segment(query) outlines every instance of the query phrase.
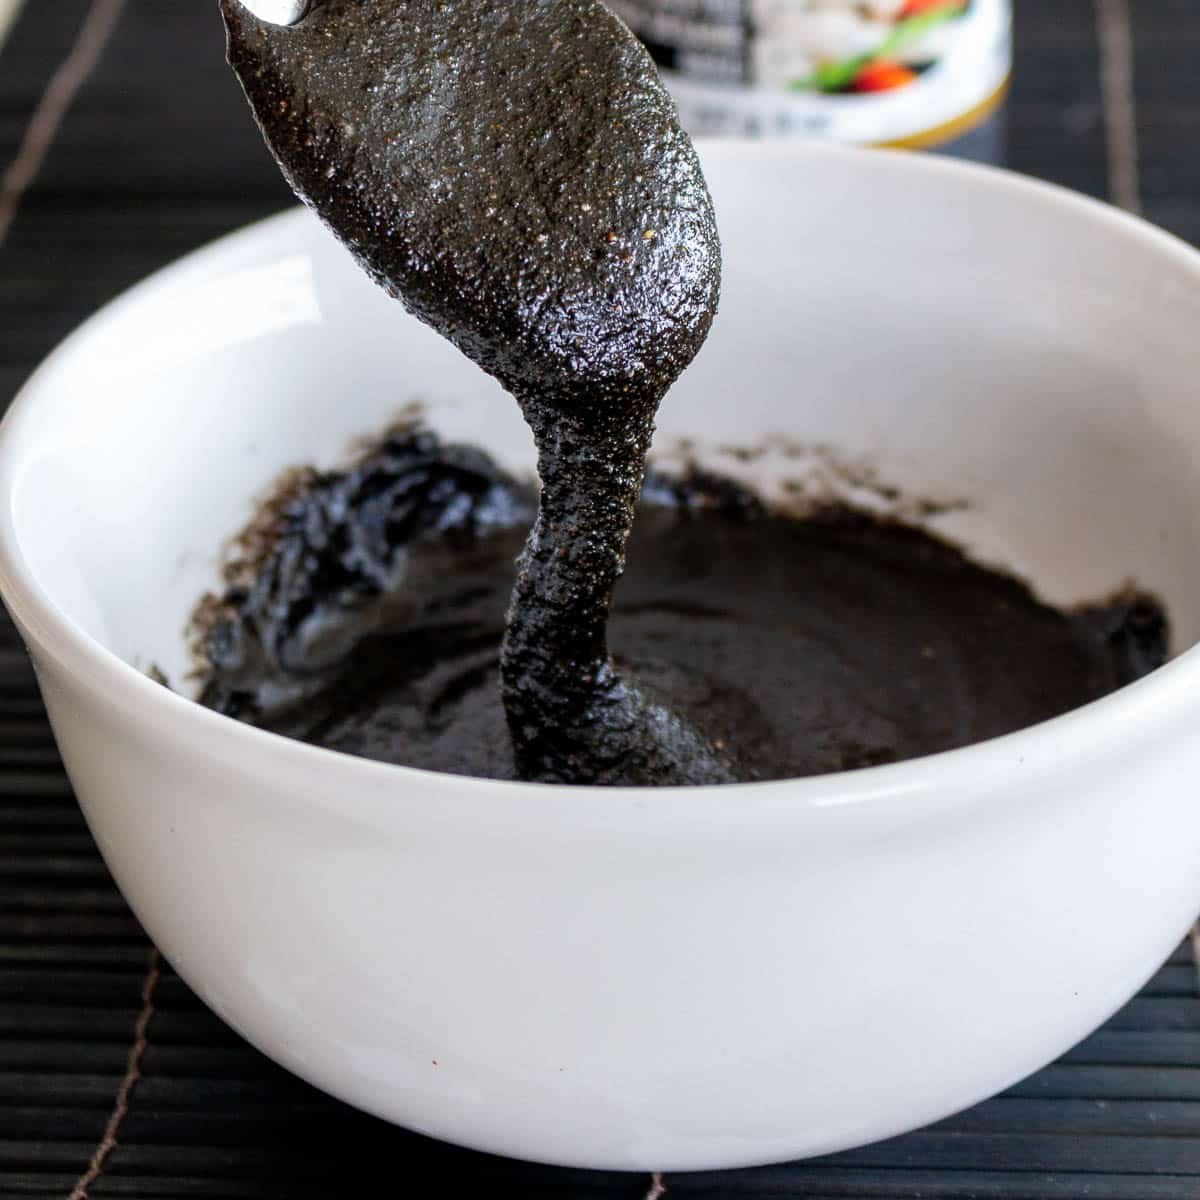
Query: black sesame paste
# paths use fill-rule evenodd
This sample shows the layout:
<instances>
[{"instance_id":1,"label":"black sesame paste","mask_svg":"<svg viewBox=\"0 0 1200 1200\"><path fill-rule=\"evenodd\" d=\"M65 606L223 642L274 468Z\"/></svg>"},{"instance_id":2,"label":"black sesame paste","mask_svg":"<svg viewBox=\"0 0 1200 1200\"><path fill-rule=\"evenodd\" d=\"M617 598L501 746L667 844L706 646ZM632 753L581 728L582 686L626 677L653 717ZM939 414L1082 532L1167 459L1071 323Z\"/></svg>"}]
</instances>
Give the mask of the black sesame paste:
<instances>
[{"instance_id":1,"label":"black sesame paste","mask_svg":"<svg viewBox=\"0 0 1200 1200\"><path fill-rule=\"evenodd\" d=\"M652 472L645 486L608 628L617 671L710 744L736 780L793 778L897 761L1008 733L1083 705L1151 671L1166 658L1168 628L1160 606L1134 592L1066 614L1040 603L1020 581L972 564L960 551L916 529L833 508L800 520L771 512L738 485L693 470L679 478ZM197 614L204 703L229 715L315 744L391 763L497 779L522 777L501 698L502 643L515 563L537 509L534 489L509 477L475 448L440 444L431 433L397 430L345 472L296 474L248 529L223 595L206 601Z\"/></svg>"},{"instance_id":2,"label":"black sesame paste","mask_svg":"<svg viewBox=\"0 0 1200 1200\"><path fill-rule=\"evenodd\" d=\"M711 201L696 155L649 56L619 19L594 0L325 0L293 28L262 23L234 0L222 0L232 63L268 142L291 185L344 242L374 279L504 385L520 404L537 442L541 488L538 511L521 556L501 651L499 682L521 778L599 784L712 783L734 778L731 764L717 746L613 663L605 631L612 591L620 576L658 403L704 342L715 312L720 284L720 247Z\"/></svg>"}]
</instances>

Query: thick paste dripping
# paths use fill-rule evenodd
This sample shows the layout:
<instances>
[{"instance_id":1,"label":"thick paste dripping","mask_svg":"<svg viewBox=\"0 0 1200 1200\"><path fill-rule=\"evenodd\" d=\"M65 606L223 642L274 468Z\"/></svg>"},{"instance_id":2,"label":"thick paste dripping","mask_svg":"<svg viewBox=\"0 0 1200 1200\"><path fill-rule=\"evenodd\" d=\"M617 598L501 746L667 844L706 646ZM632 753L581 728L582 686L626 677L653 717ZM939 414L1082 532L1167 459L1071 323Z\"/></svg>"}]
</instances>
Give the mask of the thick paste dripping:
<instances>
[{"instance_id":1,"label":"thick paste dripping","mask_svg":"<svg viewBox=\"0 0 1200 1200\"><path fill-rule=\"evenodd\" d=\"M222 0L232 64L287 179L387 290L494 376L517 398L537 441L542 489L539 511L521 559L500 662L503 697L521 777L583 784L713 783L733 778L730 764L708 739L617 671L608 652L606 629L612 591L621 573L655 415L663 395L704 342L720 291L720 249L711 200L696 156L650 59L625 26L594 0L325 0L297 26L284 29L256 20L235 0Z\"/></svg>"}]
</instances>

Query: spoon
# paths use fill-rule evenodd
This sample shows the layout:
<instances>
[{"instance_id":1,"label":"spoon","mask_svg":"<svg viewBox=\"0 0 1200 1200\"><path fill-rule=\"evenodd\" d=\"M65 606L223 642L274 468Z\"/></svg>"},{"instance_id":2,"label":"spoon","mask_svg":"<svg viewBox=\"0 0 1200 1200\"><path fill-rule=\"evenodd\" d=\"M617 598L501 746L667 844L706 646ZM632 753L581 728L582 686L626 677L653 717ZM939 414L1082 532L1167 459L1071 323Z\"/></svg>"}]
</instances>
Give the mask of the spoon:
<instances>
[{"instance_id":1,"label":"spoon","mask_svg":"<svg viewBox=\"0 0 1200 1200\"><path fill-rule=\"evenodd\" d=\"M537 441L542 492L539 516L522 559L502 660L503 699L525 777L582 782L705 782L728 777L705 741L613 669L605 631L660 400L703 343L714 315L720 280L720 247L712 205L698 160L649 56L627 27L596 0L220 0L229 35L229 58L288 181L383 287L504 385L517 399Z\"/></svg>"},{"instance_id":2,"label":"spoon","mask_svg":"<svg viewBox=\"0 0 1200 1200\"><path fill-rule=\"evenodd\" d=\"M312 5L312 0L241 0L242 4L252 15L265 22L283 26L290 26L301 20L308 12Z\"/></svg>"}]
</instances>

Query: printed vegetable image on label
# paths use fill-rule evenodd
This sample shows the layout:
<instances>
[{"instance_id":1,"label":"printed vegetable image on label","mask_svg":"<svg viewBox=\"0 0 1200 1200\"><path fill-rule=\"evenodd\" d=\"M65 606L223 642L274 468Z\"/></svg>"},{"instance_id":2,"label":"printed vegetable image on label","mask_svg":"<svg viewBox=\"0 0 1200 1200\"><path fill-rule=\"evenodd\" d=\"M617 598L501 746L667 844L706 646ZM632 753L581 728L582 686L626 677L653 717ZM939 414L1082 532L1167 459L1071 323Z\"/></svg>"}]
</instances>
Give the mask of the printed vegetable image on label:
<instances>
[{"instance_id":1,"label":"printed vegetable image on label","mask_svg":"<svg viewBox=\"0 0 1200 1200\"><path fill-rule=\"evenodd\" d=\"M985 122L1001 101L1011 65L1011 14L1009 0L612 0L612 6L648 46L676 97L684 123L696 134L807 135L860 144L924 146L946 143Z\"/></svg>"}]
</instances>

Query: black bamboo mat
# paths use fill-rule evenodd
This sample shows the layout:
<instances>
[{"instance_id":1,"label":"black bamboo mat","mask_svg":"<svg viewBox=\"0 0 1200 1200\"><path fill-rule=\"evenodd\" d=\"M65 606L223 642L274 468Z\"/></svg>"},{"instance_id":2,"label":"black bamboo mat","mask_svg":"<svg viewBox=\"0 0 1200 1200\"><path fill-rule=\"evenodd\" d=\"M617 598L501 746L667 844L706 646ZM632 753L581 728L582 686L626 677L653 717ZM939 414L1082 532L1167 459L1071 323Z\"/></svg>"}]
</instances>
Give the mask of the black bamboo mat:
<instances>
[{"instance_id":1,"label":"black bamboo mat","mask_svg":"<svg viewBox=\"0 0 1200 1200\"><path fill-rule=\"evenodd\" d=\"M220 1024L158 959L113 886L73 801L20 642L0 618L0 1197L307 1198L386 1194L595 1198L700 1197L814 1197L1195 1200L1200 1197L1200 996L1191 948L1182 946L1142 995L1098 1033L1055 1065L987 1104L920 1133L825 1160L738 1173L644 1177L552 1170L466 1153L407 1134L349 1110L285 1075ZM0 400L8 399L45 351L82 318L126 286L181 253L290 202L224 67L214 0L30 0L0 52L0 170L16 158L0 202L16 215L0 244ZM1010 110L1011 165L1098 196L1113 195L1184 236L1200 241L1200 16L1194 0L1018 0L1017 68ZM1132 9L1132 47L1122 35Z\"/></svg>"}]
</instances>

